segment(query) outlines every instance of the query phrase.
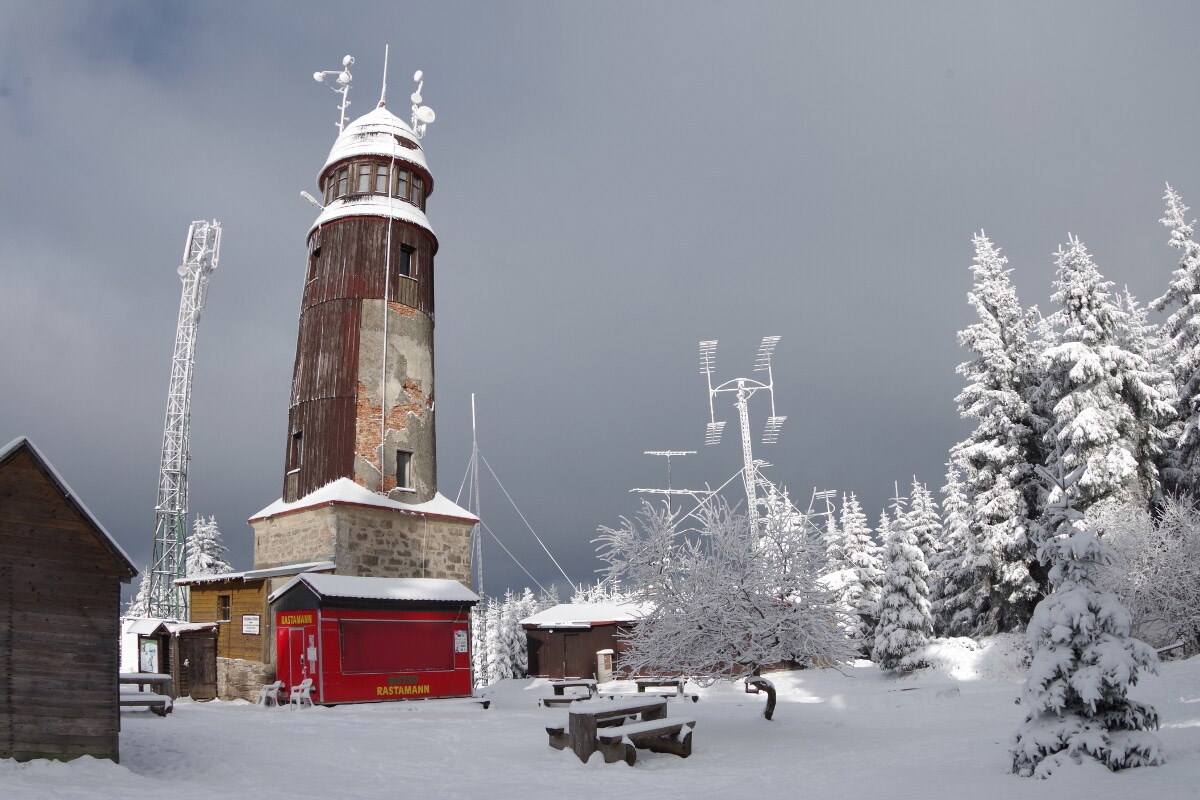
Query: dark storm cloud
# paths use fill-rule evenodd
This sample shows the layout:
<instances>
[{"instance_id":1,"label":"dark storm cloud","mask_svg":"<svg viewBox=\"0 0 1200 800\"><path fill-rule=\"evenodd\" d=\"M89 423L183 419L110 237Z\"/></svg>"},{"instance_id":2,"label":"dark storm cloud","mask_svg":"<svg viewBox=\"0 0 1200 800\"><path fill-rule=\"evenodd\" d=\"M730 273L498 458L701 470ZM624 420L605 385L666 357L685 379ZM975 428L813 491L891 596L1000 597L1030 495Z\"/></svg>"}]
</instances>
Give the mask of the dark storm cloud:
<instances>
[{"instance_id":1,"label":"dark storm cloud","mask_svg":"<svg viewBox=\"0 0 1200 800\"><path fill-rule=\"evenodd\" d=\"M0 366L5 388L0 441L28 433L141 564L149 557L162 419L180 287L174 271L189 220L217 216L224 224L223 252L200 331L193 414L192 513L216 514L238 567L250 566L249 515L278 497L304 247L313 210L300 201L333 142L336 97L309 76L355 54L354 116L377 101L384 43L392 43L391 106L403 115L413 69L426 70L425 98L439 113L424 144L437 182L428 210L439 237L437 347L440 490L454 497L470 450L469 393L477 393L481 449L575 581L592 577L594 529L636 509L629 487L665 484L665 465L640 453L665 448L702 450L675 465L675 485L721 484L741 462L734 435L718 448L702 447L707 411L695 342L718 337L720 377L748 374L759 336L782 335L775 363L781 413L790 416L779 445L758 451L803 505L813 486L858 492L874 521L897 480L941 484L946 449L968 429L954 412L956 331L968 321L970 234L982 227L1006 250L1023 303L1048 305L1053 250L1069 230L1085 239L1105 275L1148 301L1162 289L1175 261L1157 222L1164 179L1200 203L1190 83L1200 60L1189 38L1199 12L1190 5L760 4L288 4L31 3L0 6L0 158L4 171L0 240ZM544 583L556 574L494 485L484 484L488 523ZM496 547L487 552L489 590L528 582Z\"/></svg>"}]
</instances>

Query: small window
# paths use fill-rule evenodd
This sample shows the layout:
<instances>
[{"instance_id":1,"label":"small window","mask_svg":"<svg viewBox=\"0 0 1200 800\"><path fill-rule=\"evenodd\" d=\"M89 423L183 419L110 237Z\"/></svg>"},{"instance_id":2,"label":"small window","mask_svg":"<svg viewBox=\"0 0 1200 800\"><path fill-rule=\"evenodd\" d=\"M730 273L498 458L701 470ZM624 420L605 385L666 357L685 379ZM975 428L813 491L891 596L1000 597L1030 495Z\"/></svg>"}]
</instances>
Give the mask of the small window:
<instances>
[{"instance_id":1,"label":"small window","mask_svg":"<svg viewBox=\"0 0 1200 800\"><path fill-rule=\"evenodd\" d=\"M345 167L344 167L338 171L337 178L337 197L344 197L347 193L347 186L349 170Z\"/></svg>"},{"instance_id":2,"label":"small window","mask_svg":"<svg viewBox=\"0 0 1200 800\"><path fill-rule=\"evenodd\" d=\"M396 170L396 181L395 196L400 199L404 200L408 200L409 196L409 172L406 170Z\"/></svg>"},{"instance_id":3,"label":"small window","mask_svg":"<svg viewBox=\"0 0 1200 800\"><path fill-rule=\"evenodd\" d=\"M231 595L218 595L217 621L231 621Z\"/></svg>"},{"instance_id":4,"label":"small window","mask_svg":"<svg viewBox=\"0 0 1200 800\"><path fill-rule=\"evenodd\" d=\"M412 489L411 471L412 463L412 453L406 451L396 450L396 480L397 488L406 489Z\"/></svg>"},{"instance_id":5,"label":"small window","mask_svg":"<svg viewBox=\"0 0 1200 800\"><path fill-rule=\"evenodd\" d=\"M387 165L380 164L376 166L374 193L379 194L387 194L388 180L388 169Z\"/></svg>"},{"instance_id":6,"label":"small window","mask_svg":"<svg viewBox=\"0 0 1200 800\"><path fill-rule=\"evenodd\" d=\"M369 164L359 164L357 168L357 182L356 191L360 194L364 194L370 191L371 178L373 170L373 165Z\"/></svg>"},{"instance_id":7,"label":"small window","mask_svg":"<svg viewBox=\"0 0 1200 800\"><path fill-rule=\"evenodd\" d=\"M393 301L397 301L404 296L402 292L402 279L413 277L414 249L406 245L401 245L396 255L389 278L389 298Z\"/></svg>"},{"instance_id":8,"label":"small window","mask_svg":"<svg viewBox=\"0 0 1200 800\"><path fill-rule=\"evenodd\" d=\"M334 198L334 194L335 182L332 173L327 179L324 186L324 191L323 200L325 205L328 205Z\"/></svg>"},{"instance_id":9,"label":"small window","mask_svg":"<svg viewBox=\"0 0 1200 800\"><path fill-rule=\"evenodd\" d=\"M303 460L303 446L302 431L296 431L292 434L291 443L290 463L293 469L298 469L302 466Z\"/></svg>"},{"instance_id":10,"label":"small window","mask_svg":"<svg viewBox=\"0 0 1200 800\"><path fill-rule=\"evenodd\" d=\"M413 204L423 209L424 207L423 180L419 177L414 176L413 183L413 191L412 200Z\"/></svg>"}]
</instances>

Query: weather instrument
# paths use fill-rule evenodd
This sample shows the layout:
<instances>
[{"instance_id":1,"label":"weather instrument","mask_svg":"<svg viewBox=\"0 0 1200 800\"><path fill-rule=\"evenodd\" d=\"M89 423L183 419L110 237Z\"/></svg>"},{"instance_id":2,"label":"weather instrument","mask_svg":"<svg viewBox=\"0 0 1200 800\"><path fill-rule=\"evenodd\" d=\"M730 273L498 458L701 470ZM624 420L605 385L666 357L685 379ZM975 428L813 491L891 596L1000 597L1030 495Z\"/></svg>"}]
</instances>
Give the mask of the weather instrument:
<instances>
[{"instance_id":1,"label":"weather instrument","mask_svg":"<svg viewBox=\"0 0 1200 800\"><path fill-rule=\"evenodd\" d=\"M346 111L349 105L348 94L352 79L350 68L356 60L350 55L345 55L342 61L342 70L334 70L318 71L312 74L315 81L328 85L328 78L333 77L333 85L329 86L334 92L341 95L341 102L339 106L340 117L337 126L340 134L345 127Z\"/></svg>"},{"instance_id":2,"label":"weather instrument","mask_svg":"<svg viewBox=\"0 0 1200 800\"><path fill-rule=\"evenodd\" d=\"M734 378L714 386L713 375L716 365L717 339L699 342L701 371L707 377L710 405L710 421L706 427L705 445L719 445L725 424L725 420L717 421L715 413L716 397L723 394L735 394L735 407L738 411L743 454L743 479L747 500L747 511L751 530L758 534L757 466L753 456L749 420L749 401L755 394L766 393L770 401L770 412L764 428L762 440L763 444L776 444L786 416L777 415L774 394L771 358L780 336L766 336L760 343L753 372L766 372L765 381L744 377Z\"/></svg>"}]
</instances>

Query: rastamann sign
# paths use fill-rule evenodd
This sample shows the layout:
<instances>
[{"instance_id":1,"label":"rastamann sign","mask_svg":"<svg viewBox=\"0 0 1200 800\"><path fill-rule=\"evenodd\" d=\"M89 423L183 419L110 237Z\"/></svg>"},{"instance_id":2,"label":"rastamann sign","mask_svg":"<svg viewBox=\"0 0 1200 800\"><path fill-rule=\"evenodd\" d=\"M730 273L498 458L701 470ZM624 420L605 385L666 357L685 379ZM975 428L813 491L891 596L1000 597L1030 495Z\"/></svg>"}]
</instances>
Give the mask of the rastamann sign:
<instances>
[{"instance_id":1,"label":"rastamann sign","mask_svg":"<svg viewBox=\"0 0 1200 800\"><path fill-rule=\"evenodd\" d=\"M399 685L377 686L377 697L394 696L416 696L429 695L431 691L430 685L426 684L409 684L405 685Z\"/></svg>"},{"instance_id":2,"label":"rastamann sign","mask_svg":"<svg viewBox=\"0 0 1200 800\"><path fill-rule=\"evenodd\" d=\"M280 613L278 625L282 626L312 624L314 621L314 616L312 612L305 612L301 613Z\"/></svg>"}]
</instances>

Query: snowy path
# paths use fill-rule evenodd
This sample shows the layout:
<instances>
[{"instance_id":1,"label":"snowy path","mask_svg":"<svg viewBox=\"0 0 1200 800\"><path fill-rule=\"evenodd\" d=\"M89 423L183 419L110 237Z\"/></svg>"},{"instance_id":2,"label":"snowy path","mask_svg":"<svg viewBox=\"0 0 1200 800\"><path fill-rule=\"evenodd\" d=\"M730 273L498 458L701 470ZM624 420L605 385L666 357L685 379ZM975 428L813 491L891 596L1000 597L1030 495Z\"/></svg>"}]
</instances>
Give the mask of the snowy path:
<instances>
[{"instance_id":1,"label":"snowy path","mask_svg":"<svg viewBox=\"0 0 1200 800\"><path fill-rule=\"evenodd\" d=\"M888 680L873 667L772 675L780 694L774 722L761 718L762 697L742 693L740 684L702 690L700 703L671 700L670 713L698 718L691 759L641 752L637 766L605 765L597 755L584 766L569 752L549 749L542 721L564 715L563 710L538 708L537 698L550 692L544 681L507 681L494 689L492 710L429 701L314 709L301 712L266 710L239 703L180 703L166 720L139 711L122 714L122 765L85 758L69 764L0 762L0 796L6 800L159 796L179 800L249 795L259 800L310 798L539 798L629 796L661 798L841 796L903 798L1107 798L1200 796L1200 658L1163 665L1160 677L1148 677L1133 695L1156 704L1165 725L1160 733L1171 762L1165 766L1112 774L1094 765L1064 769L1048 782L1017 778L1008 773L1007 741L1021 719L1016 680L1004 679L959 680L932 671L904 680Z\"/></svg>"}]
</instances>

